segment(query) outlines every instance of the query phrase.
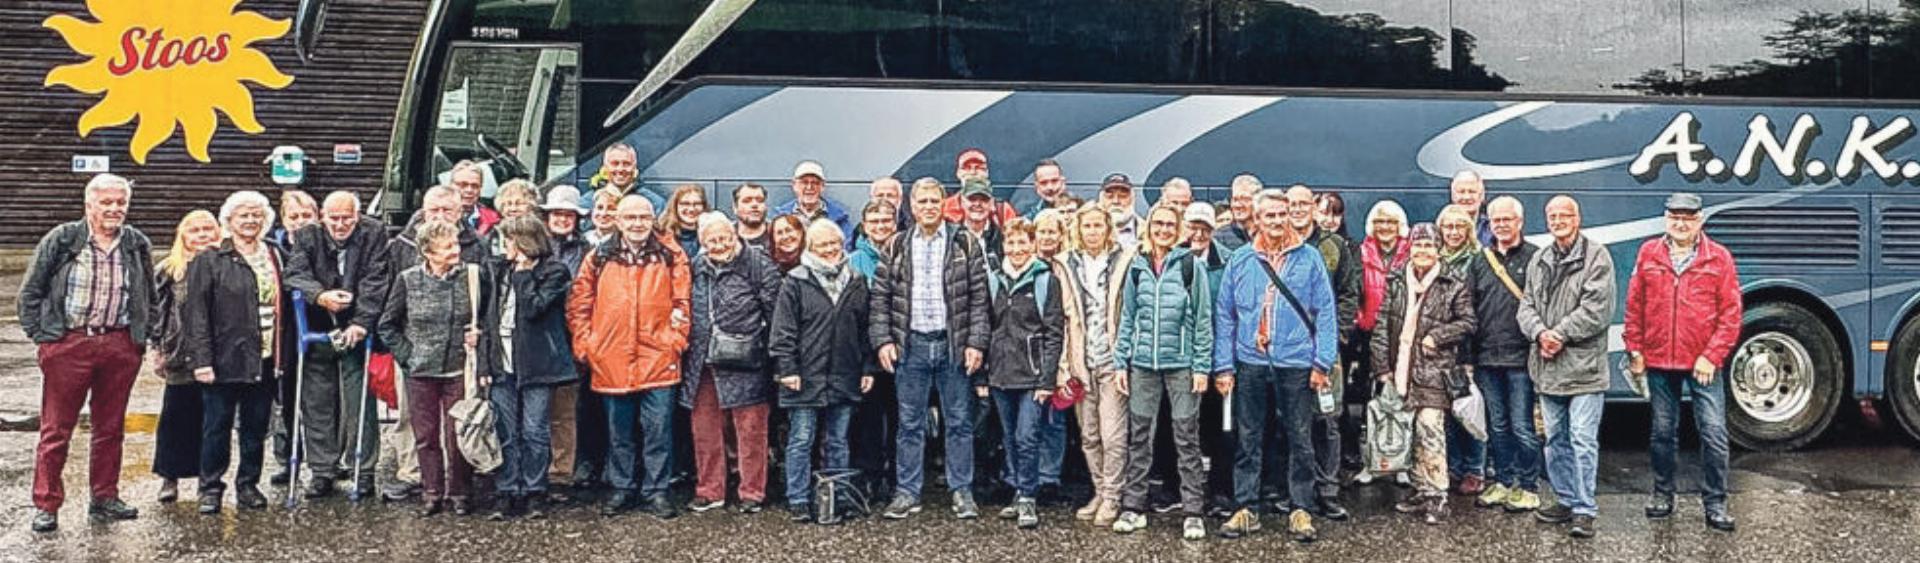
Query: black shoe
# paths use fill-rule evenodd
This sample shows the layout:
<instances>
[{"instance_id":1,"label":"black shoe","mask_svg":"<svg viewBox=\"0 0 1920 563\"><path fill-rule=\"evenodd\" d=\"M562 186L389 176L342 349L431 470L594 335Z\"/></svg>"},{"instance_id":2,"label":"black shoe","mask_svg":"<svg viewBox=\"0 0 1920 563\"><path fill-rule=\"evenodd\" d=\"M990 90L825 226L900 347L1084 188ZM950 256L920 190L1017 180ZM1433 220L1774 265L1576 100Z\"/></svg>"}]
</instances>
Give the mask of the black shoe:
<instances>
[{"instance_id":1,"label":"black shoe","mask_svg":"<svg viewBox=\"0 0 1920 563\"><path fill-rule=\"evenodd\" d=\"M109 520L130 520L138 517L138 510L128 505L120 499L116 498L96 499L89 507L89 514L94 517Z\"/></svg>"},{"instance_id":2,"label":"black shoe","mask_svg":"<svg viewBox=\"0 0 1920 563\"><path fill-rule=\"evenodd\" d=\"M272 485L284 486L290 482L291 474L289 470L283 467L270 476L269 480Z\"/></svg>"},{"instance_id":3,"label":"black shoe","mask_svg":"<svg viewBox=\"0 0 1920 563\"><path fill-rule=\"evenodd\" d=\"M678 511L666 497L666 495L662 494L653 497L647 501L648 505L646 509L648 513L656 518L663 520L670 520L675 518L679 515Z\"/></svg>"},{"instance_id":4,"label":"black shoe","mask_svg":"<svg viewBox=\"0 0 1920 563\"><path fill-rule=\"evenodd\" d=\"M305 489L303 496L308 499L317 499L331 496L335 491L334 479L316 477L309 482Z\"/></svg>"},{"instance_id":5,"label":"black shoe","mask_svg":"<svg viewBox=\"0 0 1920 563\"><path fill-rule=\"evenodd\" d=\"M623 491L615 493L606 500L602 507L600 512L602 516L614 516L632 509L637 504L631 494Z\"/></svg>"},{"instance_id":6,"label":"black shoe","mask_svg":"<svg viewBox=\"0 0 1920 563\"><path fill-rule=\"evenodd\" d=\"M1674 511L1674 498L1670 495L1665 495L1656 493L1650 498L1648 503L1645 508L1645 514L1648 519L1662 519L1670 517Z\"/></svg>"},{"instance_id":7,"label":"black shoe","mask_svg":"<svg viewBox=\"0 0 1920 563\"><path fill-rule=\"evenodd\" d=\"M521 516L529 520L540 520L545 518L548 508L545 494L534 494L523 498L521 504Z\"/></svg>"},{"instance_id":8,"label":"black shoe","mask_svg":"<svg viewBox=\"0 0 1920 563\"><path fill-rule=\"evenodd\" d=\"M1594 516L1584 515L1575 515L1572 520L1572 524L1569 530L1569 536L1574 538L1585 539L1591 538L1595 536L1597 532Z\"/></svg>"},{"instance_id":9,"label":"black shoe","mask_svg":"<svg viewBox=\"0 0 1920 563\"><path fill-rule=\"evenodd\" d=\"M1066 496L1062 493L1060 485L1056 484L1049 484L1038 487L1035 496L1038 506L1051 507L1066 505Z\"/></svg>"},{"instance_id":10,"label":"black shoe","mask_svg":"<svg viewBox=\"0 0 1920 563\"><path fill-rule=\"evenodd\" d=\"M421 508L416 513L416 517L431 517L442 513L445 508L445 503L441 501L426 501Z\"/></svg>"},{"instance_id":11,"label":"black shoe","mask_svg":"<svg viewBox=\"0 0 1920 563\"><path fill-rule=\"evenodd\" d=\"M1337 500L1329 498L1322 498L1318 500L1318 508L1315 512L1321 517L1325 518L1331 521L1346 521L1350 518L1350 514L1346 508L1338 503Z\"/></svg>"},{"instance_id":12,"label":"black shoe","mask_svg":"<svg viewBox=\"0 0 1920 563\"><path fill-rule=\"evenodd\" d=\"M268 504L268 500L257 487L249 485L240 487L236 495L236 503L239 507L253 510L264 509Z\"/></svg>"},{"instance_id":13,"label":"black shoe","mask_svg":"<svg viewBox=\"0 0 1920 563\"><path fill-rule=\"evenodd\" d=\"M1573 515L1570 509L1558 503L1543 507L1535 512L1535 519L1539 522L1549 524L1563 524L1573 520Z\"/></svg>"},{"instance_id":14,"label":"black shoe","mask_svg":"<svg viewBox=\"0 0 1920 563\"><path fill-rule=\"evenodd\" d=\"M763 511L764 507L763 503L756 501L743 501L736 506L735 510L741 514L756 514Z\"/></svg>"},{"instance_id":15,"label":"black shoe","mask_svg":"<svg viewBox=\"0 0 1920 563\"><path fill-rule=\"evenodd\" d=\"M56 513L42 510L36 510L34 516L31 521L31 530L37 533L49 533L58 529L58 519Z\"/></svg>"},{"instance_id":16,"label":"black shoe","mask_svg":"<svg viewBox=\"0 0 1920 563\"><path fill-rule=\"evenodd\" d=\"M1706 510L1705 520L1708 527L1713 530L1724 532L1733 532L1737 529L1735 519L1722 508L1714 508Z\"/></svg>"},{"instance_id":17,"label":"black shoe","mask_svg":"<svg viewBox=\"0 0 1920 563\"><path fill-rule=\"evenodd\" d=\"M356 484L349 490L349 496L350 500L357 501L365 499L373 498L376 493L374 484L370 481Z\"/></svg>"},{"instance_id":18,"label":"black shoe","mask_svg":"<svg viewBox=\"0 0 1920 563\"><path fill-rule=\"evenodd\" d=\"M455 516L468 516L472 514L472 505L467 499L454 499L450 501L451 511Z\"/></svg>"},{"instance_id":19,"label":"black shoe","mask_svg":"<svg viewBox=\"0 0 1920 563\"><path fill-rule=\"evenodd\" d=\"M222 494L216 491L212 492L203 492L199 496L197 511L201 514L210 515L217 514L221 511L222 505Z\"/></svg>"},{"instance_id":20,"label":"black shoe","mask_svg":"<svg viewBox=\"0 0 1920 563\"><path fill-rule=\"evenodd\" d=\"M525 514L525 502L524 497L516 496L510 496L497 503L496 509L487 516L487 520L499 522L514 519Z\"/></svg>"},{"instance_id":21,"label":"black shoe","mask_svg":"<svg viewBox=\"0 0 1920 563\"><path fill-rule=\"evenodd\" d=\"M417 495L419 491L419 487L417 484L399 482L388 485L381 493L382 498L391 502L397 502L409 499Z\"/></svg>"},{"instance_id":22,"label":"black shoe","mask_svg":"<svg viewBox=\"0 0 1920 563\"><path fill-rule=\"evenodd\" d=\"M801 505L788 505L787 508L789 522L799 524L811 523L816 519L812 505Z\"/></svg>"},{"instance_id":23,"label":"black shoe","mask_svg":"<svg viewBox=\"0 0 1920 563\"><path fill-rule=\"evenodd\" d=\"M179 498L178 491L178 481L175 479L163 479L161 487L158 494L157 501L163 504L168 504L176 502Z\"/></svg>"}]
</instances>

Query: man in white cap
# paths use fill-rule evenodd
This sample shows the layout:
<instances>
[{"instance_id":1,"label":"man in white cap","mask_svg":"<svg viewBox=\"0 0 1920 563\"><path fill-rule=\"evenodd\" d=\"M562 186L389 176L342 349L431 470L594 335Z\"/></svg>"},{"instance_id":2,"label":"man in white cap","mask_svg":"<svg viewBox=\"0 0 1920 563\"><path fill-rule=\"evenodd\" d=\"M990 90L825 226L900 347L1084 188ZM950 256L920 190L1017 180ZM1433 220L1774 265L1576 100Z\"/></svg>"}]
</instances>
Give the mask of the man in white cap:
<instances>
[{"instance_id":1,"label":"man in white cap","mask_svg":"<svg viewBox=\"0 0 1920 563\"><path fill-rule=\"evenodd\" d=\"M806 160L797 165L792 176L793 199L774 209L773 217L778 217L793 214L799 215L804 223L809 224L816 220L825 219L833 222L840 227L845 237L849 240L853 239L854 225L846 210L837 203L824 197L825 184L824 167L816 161Z\"/></svg>"}]
</instances>

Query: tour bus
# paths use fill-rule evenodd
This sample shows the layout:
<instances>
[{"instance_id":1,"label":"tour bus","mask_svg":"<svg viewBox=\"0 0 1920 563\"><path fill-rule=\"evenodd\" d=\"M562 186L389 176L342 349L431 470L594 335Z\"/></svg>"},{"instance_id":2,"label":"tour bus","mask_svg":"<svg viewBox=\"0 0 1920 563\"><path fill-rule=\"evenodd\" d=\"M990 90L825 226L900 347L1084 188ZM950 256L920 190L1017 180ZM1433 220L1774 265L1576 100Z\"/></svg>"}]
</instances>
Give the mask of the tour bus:
<instances>
[{"instance_id":1,"label":"tour bus","mask_svg":"<svg viewBox=\"0 0 1920 563\"><path fill-rule=\"evenodd\" d=\"M1920 64L1910 7L1870 7L1865 0L1755 3L1437 0L433 0L397 114L382 209L401 216L460 159L486 162L490 187L509 177L591 188L603 148L620 141L636 148L643 183L663 193L683 184L700 185L723 211L739 183L761 182L778 205L797 161L822 162L831 197L856 210L876 177L934 177L955 188L953 157L969 146L987 151L996 194L1030 199L1033 162L1059 160L1075 193L1091 196L1099 179L1118 171L1136 180L1143 206L1170 177L1188 178L1204 200L1224 201L1231 176L1250 171L1274 188L1299 183L1345 196L1350 234L1359 237L1370 206L1386 197L1403 204L1416 222L1431 221L1448 198L1449 177L1470 169L1487 179L1488 193L1521 199L1531 240L1546 244L1543 204L1556 193L1581 201L1586 235L1609 246L1623 298L1639 244L1662 233L1662 203L1672 191L1697 192L1707 201L1705 231L1738 257L1746 306L1743 334L1722 375L1729 378L1731 437L1746 449L1787 450L1815 441L1852 404L1870 426L1889 408L1908 432L1920 436L1920 146L1902 143L1913 135ZM1620 369L1619 319L1610 332L1615 399L1634 399ZM310 46L326 0L306 0L299 41Z\"/></svg>"}]
</instances>

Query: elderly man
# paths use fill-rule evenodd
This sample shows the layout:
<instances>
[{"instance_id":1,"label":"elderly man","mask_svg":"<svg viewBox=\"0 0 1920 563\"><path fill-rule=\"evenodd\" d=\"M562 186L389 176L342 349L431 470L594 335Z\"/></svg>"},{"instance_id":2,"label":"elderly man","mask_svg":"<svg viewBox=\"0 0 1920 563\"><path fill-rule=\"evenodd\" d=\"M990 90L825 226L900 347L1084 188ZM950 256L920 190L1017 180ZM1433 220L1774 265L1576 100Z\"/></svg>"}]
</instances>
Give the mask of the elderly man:
<instances>
[{"instance_id":1,"label":"elderly man","mask_svg":"<svg viewBox=\"0 0 1920 563\"><path fill-rule=\"evenodd\" d=\"M1509 512L1526 512L1540 507L1537 485L1540 468L1540 446L1534 425L1535 385L1526 368L1531 342L1518 325L1516 315L1528 277L1527 268L1539 248L1523 239L1524 209L1518 200L1507 195L1494 199L1486 208L1494 235L1494 241L1467 262L1464 276L1471 289L1477 320L1464 363L1475 366L1473 374L1487 406L1488 460L1494 482L1475 501L1481 507L1504 507Z\"/></svg>"},{"instance_id":2,"label":"elderly man","mask_svg":"<svg viewBox=\"0 0 1920 563\"><path fill-rule=\"evenodd\" d=\"M499 213L481 201L485 183L485 173L480 164L469 161L463 161L456 164L449 176L449 184L456 189L460 199L461 215L463 224L484 238L502 218Z\"/></svg>"},{"instance_id":3,"label":"elderly man","mask_svg":"<svg viewBox=\"0 0 1920 563\"><path fill-rule=\"evenodd\" d=\"M1245 245L1251 238L1250 233L1257 230L1253 224L1254 203L1257 194L1265 188L1258 176L1243 172L1232 179L1229 206L1232 223L1219 229L1216 234L1216 242L1225 252L1231 252Z\"/></svg>"},{"instance_id":4,"label":"elderly man","mask_svg":"<svg viewBox=\"0 0 1920 563\"><path fill-rule=\"evenodd\" d=\"M974 467L973 416L976 383L985 384L983 368L990 335L988 264L971 234L944 221L940 210L945 191L938 182L928 178L915 182L910 198L916 224L911 230L896 235L871 281L869 336L882 370L894 374L899 410L895 493L882 515L889 519L903 519L919 511L930 396L937 391L943 411L947 484L953 492L955 515L962 519L978 518L978 507L972 493Z\"/></svg>"},{"instance_id":5,"label":"elderly man","mask_svg":"<svg viewBox=\"0 0 1920 563\"><path fill-rule=\"evenodd\" d=\"M993 209L996 203L987 181L983 178L974 177L964 180L958 196L963 202L964 218L957 225L973 236L970 238L979 245L979 250L985 254L988 264L998 265L1002 256L1000 222L994 219Z\"/></svg>"},{"instance_id":6,"label":"elderly man","mask_svg":"<svg viewBox=\"0 0 1920 563\"><path fill-rule=\"evenodd\" d=\"M607 476L615 491L602 508L602 515L615 515L644 504L647 511L659 519L675 518L679 511L668 501L668 460L673 447L672 419L675 388L682 382L680 357L688 346L691 327L691 271L688 257L654 230L655 210L643 196L627 195L616 208L621 235L591 250L573 283L565 310L575 347L590 366L592 390L605 396L610 442ZM643 459L645 474L636 474L636 466Z\"/></svg>"},{"instance_id":7,"label":"elderly man","mask_svg":"<svg viewBox=\"0 0 1920 563\"><path fill-rule=\"evenodd\" d=\"M1175 177L1168 180L1162 187L1158 204L1171 204L1175 209L1185 210L1194 200L1193 190L1190 182L1183 177Z\"/></svg>"},{"instance_id":8,"label":"elderly man","mask_svg":"<svg viewBox=\"0 0 1920 563\"><path fill-rule=\"evenodd\" d=\"M1450 196L1451 204L1464 208L1474 223L1475 238L1482 247L1491 246L1494 237L1487 214L1482 212L1482 206L1486 193L1484 180L1478 173L1471 170L1465 170L1455 174L1450 183Z\"/></svg>"},{"instance_id":9,"label":"elderly man","mask_svg":"<svg viewBox=\"0 0 1920 563\"><path fill-rule=\"evenodd\" d=\"M1256 515L1268 416L1276 416L1289 448L1287 485L1294 510L1289 514L1289 529L1296 542L1312 542L1316 537L1308 507L1318 506L1314 447L1310 440L1316 392L1331 389L1329 374L1337 358L1338 309L1324 258L1290 226L1288 200L1283 194L1262 194L1256 206L1260 230L1257 238L1230 257L1216 300L1213 360L1216 390L1232 399L1233 424L1240 442L1235 461L1235 501L1240 507L1221 530L1224 537L1237 538L1261 529Z\"/></svg>"},{"instance_id":10,"label":"elderly man","mask_svg":"<svg viewBox=\"0 0 1920 563\"><path fill-rule=\"evenodd\" d=\"M1572 523L1568 533L1574 538L1591 538L1596 532L1595 484L1599 454L1598 431L1610 378L1606 364L1607 330L1615 311L1617 290L1613 264L1605 246L1582 235L1579 203L1565 194L1551 199L1546 207L1547 223L1554 242L1528 262L1524 295L1516 314L1517 324L1532 344L1527 367L1536 385L1547 430L1547 469L1558 503L1536 512L1536 518L1545 523Z\"/></svg>"},{"instance_id":11,"label":"elderly man","mask_svg":"<svg viewBox=\"0 0 1920 563\"><path fill-rule=\"evenodd\" d=\"M19 293L18 314L22 330L37 346L42 377L39 437L34 456L32 500L35 510L30 527L37 533L57 530L57 513L65 500L63 474L71 436L83 406L91 405L91 432L89 462L90 514L114 520L134 519L139 513L119 498L118 481L122 458L123 422L129 396L148 338L149 309L152 302L151 244L145 235L125 223L131 197L132 183L118 175L100 174L90 179L84 191L84 218L55 227L38 243Z\"/></svg>"},{"instance_id":12,"label":"elderly man","mask_svg":"<svg viewBox=\"0 0 1920 563\"><path fill-rule=\"evenodd\" d=\"M1288 226L1308 245L1319 251L1329 273L1335 298L1341 346L1352 341L1360 298L1361 268L1349 242L1338 234L1321 230L1315 216L1319 203L1311 189L1298 183L1285 192L1288 205ZM1330 373L1335 409L1331 412L1320 412L1315 416L1311 433L1315 456L1318 497L1314 512L1331 520L1340 521L1348 518L1348 512L1338 501L1342 455L1341 421L1344 417L1346 375L1343 368L1346 362L1336 361Z\"/></svg>"},{"instance_id":13,"label":"elderly man","mask_svg":"<svg viewBox=\"0 0 1920 563\"><path fill-rule=\"evenodd\" d=\"M877 179L870 183L868 193L868 203L882 202L896 210L894 226L895 230L904 230L912 224L912 218L903 205L904 201L904 187L900 180L891 176L886 176ZM858 248L860 241L868 239L867 226L868 222L863 213L859 220L861 227L856 233L851 248Z\"/></svg>"},{"instance_id":14,"label":"elderly man","mask_svg":"<svg viewBox=\"0 0 1920 563\"><path fill-rule=\"evenodd\" d=\"M963 187L969 179L976 179L991 184L987 153L980 148L968 148L962 150L956 157L955 181ZM956 194L944 200L942 210L944 219L952 224L964 221L966 198L961 194ZM996 202L992 209L995 223L1002 224L1018 215L1014 210L1013 206L1006 202Z\"/></svg>"},{"instance_id":15,"label":"elderly man","mask_svg":"<svg viewBox=\"0 0 1920 563\"><path fill-rule=\"evenodd\" d=\"M667 199L665 195L651 188L641 186L638 181L637 151L629 143L617 142L603 150L601 176L605 178L602 185L594 186L595 189L612 189L621 196L632 195L639 195L646 199L657 209L664 208Z\"/></svg>"},{"instance_id":16,"label":"elderly man","mask_svg":"<svg viewBox=\"0 0 1920 563\"><path fill-rule=\"evenodd\" d=\"M844 238L851 240L854 230L853 219L840 204L824 196L825 187L824 168L820 163L808 159L795 166L791 182L794 198L775 209L772 216L799 215L805 224L821 219L831 220L842 229Z\"/></svg>"},{"instance_id":17,"label":"elderly man","mask_svg":"<svg viewBox=\"0 0 1920 563\"><path fill-rule=\"evenodd\" d=\"M335 334L335 346L311 346L305 372L299 379L306 460L313 475L305 495L312 499L331 495L344 455L351 449L355 499L372 493L378 424L373 411L367 408L369 393L365 383L365 350L359 346L378 322L386 296L388 275L385 252L388 242L385 226L373 218L362 218L359 199L352 192L336 191L325 197L319 224L296 230L286 256L286 285L308 296L309 330Z\"/></svg>"},{"instance_id":18,"label":"elderly man","mask_svg":"<svg viewBox=\"0 0 1920 563\"><path fill-rule=\"evenodd\" d=\"M1629 374L1646 380L1653 412L1650 453L1655 476L1653 494L1645 510L1647 518L1667 518L1673 511L1679 415L1683 387L1688 389L1700 440L1705 521L1711 529L1732 532L1736 523L1727 510L1728 442L1726 423L1726 378L1716 376L1740 337L1743 307L1738 271L1731 252L1702 233L1701 197L1688 193L1675 193L1666 202L1666 236L1646 241L1640 248L1628 290L1623 339L1630 359Z\"/></svg>"},{"instance_id":19,"label":"elderly man","mask_svg":"<svg viewBox=\"0 0 1920 563\"><path fill-rule=\"evenodd\" d=\"M1135 211L1134 194L1135 188L1130 178L1123 173L1113 173L1104 179L1097 204L1107 211L1112 219L1114 235L1122 246L1128 248L1137 248L1140 237L1144 234L1142 225Z\"/></svg>"}]
</instances>

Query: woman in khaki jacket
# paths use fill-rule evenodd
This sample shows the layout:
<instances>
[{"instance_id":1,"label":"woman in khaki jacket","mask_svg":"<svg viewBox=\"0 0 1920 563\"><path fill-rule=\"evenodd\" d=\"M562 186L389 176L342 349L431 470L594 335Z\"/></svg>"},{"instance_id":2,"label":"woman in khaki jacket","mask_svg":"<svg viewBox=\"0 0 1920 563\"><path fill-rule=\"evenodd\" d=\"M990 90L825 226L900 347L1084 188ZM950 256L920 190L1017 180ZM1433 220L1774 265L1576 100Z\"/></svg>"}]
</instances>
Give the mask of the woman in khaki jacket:
<instances>
[{"instance_id":1,"label":"woman in khaki jacket","mask_svg":"<svg viewBox=\"0 0 1920 563\"><path fill-rule=\"evenodd\" d=\"M1111 368L1120 312L1119 301L1127 265L1132 262L1135 250L1118 245L1110 216L1100 206L1090 206L1076 213L1071 223L1075 247L1058 258L1066 323L1066 337L1060 377L1078 379L1085 386L1086 396L1078 405L1083 449L1095 491L1093 501L1076 511L1076 519L1093 520L1096 526L1110 527L1119 514L1121 479L1126 460L1127 418L1125 375Z\"/></svg>"}]
</instances>

